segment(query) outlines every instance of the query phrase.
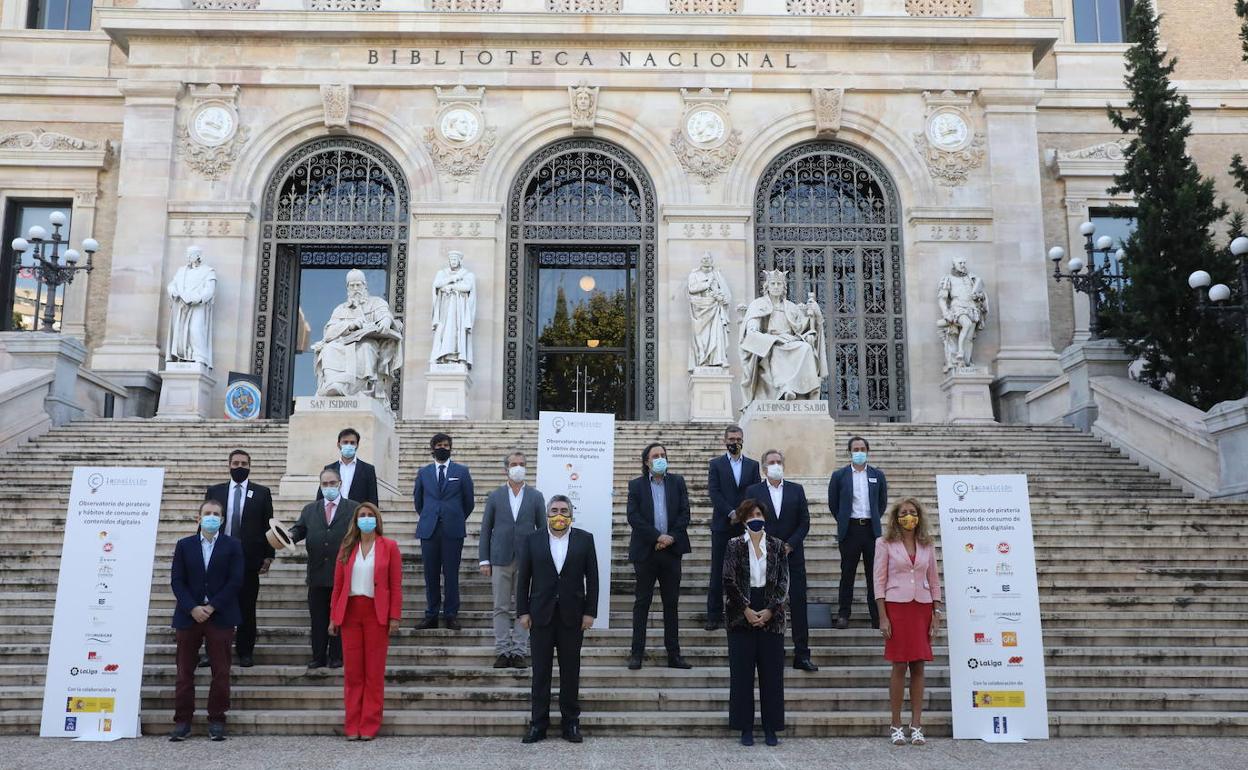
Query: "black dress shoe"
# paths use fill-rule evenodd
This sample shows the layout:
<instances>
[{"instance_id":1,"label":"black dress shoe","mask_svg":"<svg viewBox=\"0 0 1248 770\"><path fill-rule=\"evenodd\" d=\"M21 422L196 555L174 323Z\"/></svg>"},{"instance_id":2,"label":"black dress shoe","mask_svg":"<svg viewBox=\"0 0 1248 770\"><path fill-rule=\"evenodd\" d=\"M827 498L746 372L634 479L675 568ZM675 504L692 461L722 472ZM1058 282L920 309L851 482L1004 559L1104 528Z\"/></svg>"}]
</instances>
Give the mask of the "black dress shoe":
<instances>
[{"instance_id":1,"label":"black dress shoe","mask_svg":"<svg viewBox=\"0 0 1248 770\"><path fill-rule=\"evenodd\" d=\"M740 741L741 745L746 746L753 746L755 742L752 730L744 730L741 734Z\"/></svg>"},{"instance_id":2,"label":"black dress shoe","mask_svg":"<svg viewBox=\"0 0 1248 770\"><path fill-rule=\"evenodd\" d=\"M253 655L239 655L239 663L240 667L245 668L249 668L254 666L254 659Z\"/></svg>"},{"instance_id":3,"label":"black dress shoe","mask_svg":"<svg viewBox=\"0 0 1248 770\"><path fill-rule=\"evenodd\" d=\"M777 735L774 731L765 731L765 742L767 746L777 746L779 742Z\"/></svg>"},{"instance_id":4,"label":"black dress shoe","mask_svg":"<svg viewBox=\"0 0 1248 770\"><path fill-rule=\"evenodd\" d=\"M512 664L513 659L512 656L505 654L499 654L496 658L492 668L499 669L512 667L513 663Z\"/></svg>"},{"instance_id":5,"label":"black dress shoe","mask_svg":"<svg viewBox=\"0 0 1248 770\"><path fill-rule=\"evenodd\" d=\"M673 656L669 656L667 664L669 668L680 669L691 669L692 665L681 655L678 654Z\"/></svg>"},{"instance_id":6,"label":"black dress shoe","mask_svg":"<svg viewBox=\"0 0 1248 770\"><path fill-rule=\"evenodd\" d=\"M566 741L573 743L583 743L583 737L579 729L579 723L573 723L562 727L562 738Z\"/></svg>"},{"instance_id":7,"label":"black dress shoe","mask_svg":"<svg viewBox=\"0 0 1248 770\"><path fill-rule=\"evenodd\" d=\"M838 617L835 628L843 630L849 628L849 619L846 617Z\"/></svg>"},{"instance_id":8,"label":"black dress shoe","mask_svg":"<svg viewBox=\"0 0 1248 770\"><path fill-rule=\"evenodd\" d=\"M206 668L210 667L210 661L207 655L205 654L200 656L197 664L197 668Z\"/></svg>"},{"instance_id":9,"label":"black dress shoe","mask_svg":"<svg viewBox=\"0 0 1248 770\"><path fill-rule=\"evenodd\" d=\"M324 661L314 659L309 661L307 665L307 669L311 670L323 668L327 665Z\"/></svg>"},{"instance_id":10,"label":"black dress shoe","mask_svg":"<svg viewBox=\"0 0 1248 770\"><path fill-rule=\"evenodd\" d=\"M169 742L182 742L190 736L191 728L189 723L177 723L169 735Z\"/></svg>"},{"instance_id":11,"label":"black dress shoe","mask_svg":"<svg viewBox=\"0 0 1248 770\"><path fill-rule=\"evenodd\" d=\"M343 661L340 659L331 659L328 663L328 668L333 669L339 669L343 667Z\"/></svg>"},{"instance_id":12,"label":"black dress shoe","mask_svg":"<svg viewBox=\"0 0 1248 770\"><path fill-rule=\"evenodd\" d=\"M416 626L417 630L429 630L438 628L438 618L435 616L431 617L425 617L421 623Z\"/></svg>"},{"instance_id":13,"label":"black dress shoe","mask_svg":"<svg viewBox=\"0 0 1248 770\"><path fill-rule=\"evenodd\" d=\"M714 631L719 629L723 627L722 621L710 619L708 619L705 624L704 629L707 631Z\"/></svg>"},{"instance_id":14,"label":"black dress shoe","mask_svg":"<svg viewBox=\"0 0 1248 770\"><path fill-rule=\"evenodd\" d=\"M209 724L209 736L212 741L224 741L226 738L226 728L225 723L219 722Z\"/></svg>"},{"instance_id":15,"label":"black dress shoe","mask_svg":"<svg viewBox=\"0 0 1248 770\"><path fill-rule=\"evenodd\" d=\"M522 739L522 743L526 744L530 744L542 741L546 738L546 730L532 726L530 726Z\"/></svg>"},{"instance_id":16,"label":"black dress shoe","mask_svg":"<svg viewBox=\"0 0 1248 770\"><path fill-rule=\"evenodd\" d=\"M818 668L809 657L799 657L794 660L793 668L810 672L818 672Z\"/></svg>"},{"instance_id":17,"label":"black dress shoe","mask_svg":"<svg viewBox=\"0 0 1248 770\"><path fill-rule=\"evenodd\" d=\"M529 662L527 657L523 655L513 655L511 658L511 666L515 668L522 669L529 667Z\"/></svg>"},{"instance_id":18,"label":"black dress shoe","mask_svg":"<svg viewBox=\"0 0 1248 770\"><path fill-rule=\"evenodd\" d=\"M458 631L462 630L462 626L458 621L456 616L447 616L445 619L445 625L447 629L454 631Z\"/></svg>"},{"instance_id":19,"label":"black dress shoe","mask_svg":"<svg viewBox=\"0 0 1248 770\"><path fill-rule=\"evenodd\" d=\"M631 670L640 670L642 667L642 654L638 653L633 653L629 656L627 667Z\"/></svg>"}]
</instances>

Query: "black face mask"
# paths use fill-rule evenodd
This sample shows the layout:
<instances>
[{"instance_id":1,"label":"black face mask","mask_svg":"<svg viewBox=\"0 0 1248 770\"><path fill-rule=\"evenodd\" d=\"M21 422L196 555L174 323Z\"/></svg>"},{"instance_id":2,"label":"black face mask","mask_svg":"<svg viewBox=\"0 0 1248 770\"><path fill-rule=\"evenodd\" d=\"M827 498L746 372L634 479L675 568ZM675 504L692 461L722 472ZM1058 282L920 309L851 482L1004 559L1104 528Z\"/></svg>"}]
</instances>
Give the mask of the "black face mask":
<instances>
[{"instance_id":1,"label":"black face mask","mask_svg":"<svg viewBox=\"0 0 1248 770\"><path fill-rule=\"evenodd\" d=\"M745 523L746 527L753 532L760 532L764 529L765 521L761 519L753 519Z\"/></svg>"},{"instance_id":2,"label":"black face mask","mask_svg":"<svg viewBox=\"0 0 1248 770\"><path fill-rule=\"evenodd\" d=\"M734 443L727 444L727 448L730 453L735 456L741 452L742 446L740 443Z\"/></svg>"},{"instance_id":3,"label":"black face mask","mask_svg":"<svg viewBox=\"0 0 1248 770\"><path fill-rule=\"evenodd\" d=\"M442 463L446 462L451 457L451 450L448 448L436 448L432 450L433 456L437 462Z\"/></svg>"},{"instance_id":4,"label":"black face mask","mask_svg":"<svg viewBox=\"0 0 1248 770\"><path fill-rule=\"evenodd\" d=\"M249 474L249 468L245 467L235 467L230 469L230 475L233 481L240 484L248 478Z\"/></svg>"}]
</instances>

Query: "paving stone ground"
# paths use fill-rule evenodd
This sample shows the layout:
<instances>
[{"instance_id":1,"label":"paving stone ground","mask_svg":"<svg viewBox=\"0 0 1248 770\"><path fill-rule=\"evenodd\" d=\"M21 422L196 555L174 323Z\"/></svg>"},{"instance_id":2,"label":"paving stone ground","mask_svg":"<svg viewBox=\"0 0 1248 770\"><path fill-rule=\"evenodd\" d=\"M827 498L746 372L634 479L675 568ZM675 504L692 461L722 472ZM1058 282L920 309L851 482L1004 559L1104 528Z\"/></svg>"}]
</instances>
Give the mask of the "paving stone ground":
<instances>
[{"instance_id":1,"label":"paving stone ground","mask_svg":"<svg viewBox=\"0 0 1248 770\"><path fill-rule=\"evenodd\" d=\"M382 738L370 743L349 743L340 738L239 736L218 744L199 737L180 744L171 744L161 735L106 743L76 743L68 740L0 736L0 764L9 770L181 768L196 770L264 768L270 770L425 768L440 770L541 770L558 767L580 770L927 770L990 768L997 770L1236 770L1248 768L1248 739L1194 738L1121 739L1065 738L1010 746L936 738L923 747L893 747L884 739L792 739L773 749L760 744L747 749L730 740L649 738L592 738L578 747L556 739L530 746L521 745L518 739Z\"/></svg>"}]
</instances>

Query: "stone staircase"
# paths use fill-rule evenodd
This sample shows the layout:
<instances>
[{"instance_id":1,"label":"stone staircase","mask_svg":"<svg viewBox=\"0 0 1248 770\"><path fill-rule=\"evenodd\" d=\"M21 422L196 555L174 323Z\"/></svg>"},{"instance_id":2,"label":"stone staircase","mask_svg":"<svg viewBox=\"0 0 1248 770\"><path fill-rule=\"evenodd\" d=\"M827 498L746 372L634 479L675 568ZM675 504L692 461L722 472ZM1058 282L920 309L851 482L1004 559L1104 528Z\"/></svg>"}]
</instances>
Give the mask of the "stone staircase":
<instances>
[{"instance_id":1,"label":"stone staircase","mask_svg":"<svg viewBox=\"0 0 1248 770\"><path fill-rule=\"evenodd\" d=\"M854 426L872 441L873 457L887 473L892 497L911 493L934 504L934 474L1023 472L1029 475L1043 614L1052 734L1059 736L1248 735L1248 622L1247 503L1199 503L1088 435L1060 427L886 424ZM611 629L587 635L582 671L583 726L590 735L726 735L727 673L723 632L703 632L708 556L705 462L720 450L718 428L669 423L618 423ZM0 506L12 521L0 546L0 733L37 732L69 481L75 464L165 466L166 477L145 664L143 712L148 732L165 731L171 715L174 679L168 558L175 540L192 532L195 506L207 484L224 479L228 450L240 446L252 453L253 479L275 489L284 469L286 426L272 422L179 424L135 420L83 421L54 431L20 449L17 476L0 490ZM520 735L527 718L528 671L493 670L489 583L476 572L476 534L486 493L503 481L503 456L515 446L536 457L536 424L531 422L452 422L457 460L471 466L480 499L464 549L462 632L412 630L423 608L423 586L410 499L385 507L387 528L405 554L405 628L391 644L385 731L411 735ZM673 471L687 476L694 516L682 598L682 646L695 668L685 672L663 668L659 610L652 611L648 665L637 673L625 670L633 578L625 556L624 483L638 472L641 447L654 438L667 444ZM341 672L305 672L307 628L302 557L280 559L262 585L256 667L234 670L231 729L243 733L330 734L341 729ZM788 721L792 736L882 735L887 718L887 668L861 599L850 630L811 629L818 674L786 670ZM813 526L807 544L811 602L834 602L839 567L824 479L809 479ZM929 673L925 721L936 735L949 732L949 694L945 647L939 643ZM410 489L429 437L447 423L409 420L400 424L400 489ZM277 500L278 516L290 522L306 499Z\"/></svg>"}]
</instances>

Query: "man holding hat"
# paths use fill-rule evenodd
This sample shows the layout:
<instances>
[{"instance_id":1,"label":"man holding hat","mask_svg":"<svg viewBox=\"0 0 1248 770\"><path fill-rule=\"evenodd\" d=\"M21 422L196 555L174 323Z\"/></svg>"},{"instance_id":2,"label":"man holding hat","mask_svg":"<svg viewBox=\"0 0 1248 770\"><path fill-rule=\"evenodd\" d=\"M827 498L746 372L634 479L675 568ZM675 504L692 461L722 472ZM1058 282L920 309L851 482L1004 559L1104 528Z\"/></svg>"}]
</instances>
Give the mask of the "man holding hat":
<instances>
[{"instance_id":1,"label":"man holding hat","mask_svg":"<svg viewBox=\"0 0 1248 770\"><path fill-rule=\"evenodd\" d=\"M336 468L330 466L321 471L319 479L318 499L304 506L299 519L289 531L292 542L304 541L307 552L307 575L312 657L307 666L308 670L342 667L341 636L329 636L330 608L334 582L335 560L359 502L342 497L342 480Z\"/></svg>"}]
</instances>

